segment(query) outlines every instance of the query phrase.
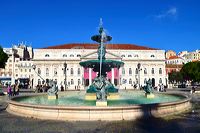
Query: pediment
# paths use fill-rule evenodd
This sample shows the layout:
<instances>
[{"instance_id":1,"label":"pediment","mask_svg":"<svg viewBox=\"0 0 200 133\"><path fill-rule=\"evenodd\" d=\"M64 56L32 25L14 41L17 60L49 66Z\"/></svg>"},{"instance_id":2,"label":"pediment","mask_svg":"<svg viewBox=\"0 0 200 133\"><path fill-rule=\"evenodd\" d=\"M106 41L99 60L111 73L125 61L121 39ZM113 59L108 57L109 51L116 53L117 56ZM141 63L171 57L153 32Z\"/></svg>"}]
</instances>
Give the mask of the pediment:
<instances>
[{"instance_id":1,"label":"pediment","mask_svg":"<svg viewBox=\"0 0 200 133\"><path fill-rule=\"evenodd\" d=\"M82 60L89 59L98 59L98 56L97 51L93 51L95 52L86 53L84 56L83 54L81 58ZM107 60L108 59L114 59L121 60L122 58L120 56L113 53L109 51L107 51L105 56Z\"/></svg>"}]
</instances>

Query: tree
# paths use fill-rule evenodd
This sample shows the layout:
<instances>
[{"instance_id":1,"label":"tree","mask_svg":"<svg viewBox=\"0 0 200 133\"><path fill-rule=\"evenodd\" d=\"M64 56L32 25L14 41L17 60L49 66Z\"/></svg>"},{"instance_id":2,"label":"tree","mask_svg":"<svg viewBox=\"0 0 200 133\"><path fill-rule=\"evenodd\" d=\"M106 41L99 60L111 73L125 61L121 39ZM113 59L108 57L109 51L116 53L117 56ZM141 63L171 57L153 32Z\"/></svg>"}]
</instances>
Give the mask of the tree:
<instances>
[{"instance_id":1,"label":"tree","mask_svg":"<svg viewBox=\"0 0 200 133\"><path fill-rule=\"evenodd\" d=\"M2 47L0 45L0 68L5 68L5 63L6 63L8 59L8 55L4 52Z\"/></svg>"},{"instance_id":2,"label":"tree","mask_svg":"<svg viewBox=\"0 0 200 133\"><path fill-rule=\"evenodd\" d=\"M183 77L181 72L171 71L173 72L169 73L169 77L167 78L169 78L169 82L173 83L176 82L183 82Z\"/></svg>"},{"instance_id":3,"label":"tree","mask_svg":"<svg viewBox=\"0 0 200 133\"><path fill-rule=\"evenodd\" d=\"M197 62L190 62L186 64L182 67L181 72L183 76L184 79L186 80L190 80L194 82L200 82L200 61L195 61Z\"/></svg>"}]
</instances>

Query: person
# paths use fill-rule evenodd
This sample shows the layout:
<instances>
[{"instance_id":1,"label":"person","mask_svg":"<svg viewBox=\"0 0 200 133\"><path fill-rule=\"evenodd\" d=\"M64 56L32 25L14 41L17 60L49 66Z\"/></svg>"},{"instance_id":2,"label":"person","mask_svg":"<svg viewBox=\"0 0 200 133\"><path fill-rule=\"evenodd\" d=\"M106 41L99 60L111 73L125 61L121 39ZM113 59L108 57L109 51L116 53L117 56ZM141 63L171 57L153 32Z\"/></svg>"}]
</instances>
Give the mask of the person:
<instances>
[{"instance_id":1,"label":"person","mask_svg":"<svg viewBox=\"0 0 200 133\"><path fill-rule=\"evenodd\" d=\"M7 92L10 99L12 95L12 89L10 85L8 85Z\"/></svg>"},{"instance_id":2,"label":"person","mask_svg":"<svg viewBox=\"0 0 200 133\"><path fill-rule=\"evenodd\" d=\"M192 90L192 94L195 93L195 87L193 85Z\"/></svg>"},{"instance_id":3,"label":"person","mask_svg":"<svg viewBox=\"0 0 200 133\"><path fill-rule=\"evenodd\" d=\"M12 96L14 96L16 95L16 85L14 84L12 89L13 89L12 93L13 91Z\"/></svg>"},{"instance_id":4,"label":"person","mask_svg":"<svg viewBox=\"0 0 200 133\"><path fill-rule=\"evenodd\" d=\"M62 84L61 87L61 91L64 91L64 88Z\"/></svg>"},{"instance_id":5,"label":"person","mask_svg":"<svg viewBox=\"0 0 200 133\"><path fill-rule=\"evenodd\" d=\"M19 95L19 86L18 82L15 88L16 94L17 95Z\"/></svg>"}]
</instances>

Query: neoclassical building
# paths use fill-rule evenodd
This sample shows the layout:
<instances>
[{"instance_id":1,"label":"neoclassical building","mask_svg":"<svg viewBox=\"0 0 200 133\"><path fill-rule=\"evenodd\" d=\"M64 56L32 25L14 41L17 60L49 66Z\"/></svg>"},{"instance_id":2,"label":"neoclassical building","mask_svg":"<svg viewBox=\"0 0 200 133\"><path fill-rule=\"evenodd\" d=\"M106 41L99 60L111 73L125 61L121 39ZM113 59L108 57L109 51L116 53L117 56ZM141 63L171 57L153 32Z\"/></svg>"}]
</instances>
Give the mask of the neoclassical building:
<instances>
[{"instance_id":1,"label":"neoclassical building","mask_svg":"<svg viewBox=\"0 0 200 133\"><path fill-rule=\"evenodd\" d=\"M91 68L84 68L79 65L79 62L93 59L97 59L97 50L98 44L90 44L84 43L76 44L67 44L54 46L38 49L34 49L34 57L32 61L35 66L34 68L35 72L33 75L33 86L47 82L52 79L57 81L58 86L65 85L66 82L67 89L74 89L76 88L85 89L91 84L97 73L93 72ZM116 86L121 89L133 89L133 85L139 86L143 86L148 79L152 79L153 86L157 86L158 84L162 84L166 85L167 79L165 69L165 51L163 50L130 44L106 44L106 48L107 52L106 55L106 59L118 60L124 62L124 66L120 69L115 68L110 72L106 74L110 82L111 82ZM64 63L68 64L67 65L66 73L65 75Z\"/></svg>"}]
</instances>

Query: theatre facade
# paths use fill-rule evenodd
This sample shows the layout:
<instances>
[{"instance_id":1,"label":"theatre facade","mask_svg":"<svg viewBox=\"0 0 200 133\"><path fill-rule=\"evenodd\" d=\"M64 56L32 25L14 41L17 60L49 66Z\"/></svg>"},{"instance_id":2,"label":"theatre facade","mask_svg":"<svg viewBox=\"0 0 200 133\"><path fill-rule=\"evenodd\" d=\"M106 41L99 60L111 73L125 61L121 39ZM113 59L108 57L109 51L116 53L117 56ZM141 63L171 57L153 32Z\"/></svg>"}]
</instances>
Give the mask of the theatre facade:
<instances>
[{"instance_id":1,"label":"theatre facade","mask_svg":"<svg viewBox=\"0 0 200 133\"><path fill-rule=\"evenodd\" d=\"M48 47L39 49L34 49L34 55L33 62L35 71L33 81L33 86L37 86L39 84L47 83L51 80L56 80L60 89L61 85L65 86L66 83L66 88L70 90L79 89L83 90L87 88L93 81L97 74L90 68L84 68L79 65L80 62L98 58L97 53L98 44L89 44L85 43L79 44L68 44L53 46ZM151 79L153 86L157 86L160 84L167 85L167 78L165 70L165 51L163 50L130 44L106 44L106 59L110 59L124 62L124 66L120 68L113 68L107 75L108 80L120 89L134 89L134 87L139 88L139 86L144 86L147 80ZM64 72L66 67L66 73Z\"/></svg>"}]
</instances>

